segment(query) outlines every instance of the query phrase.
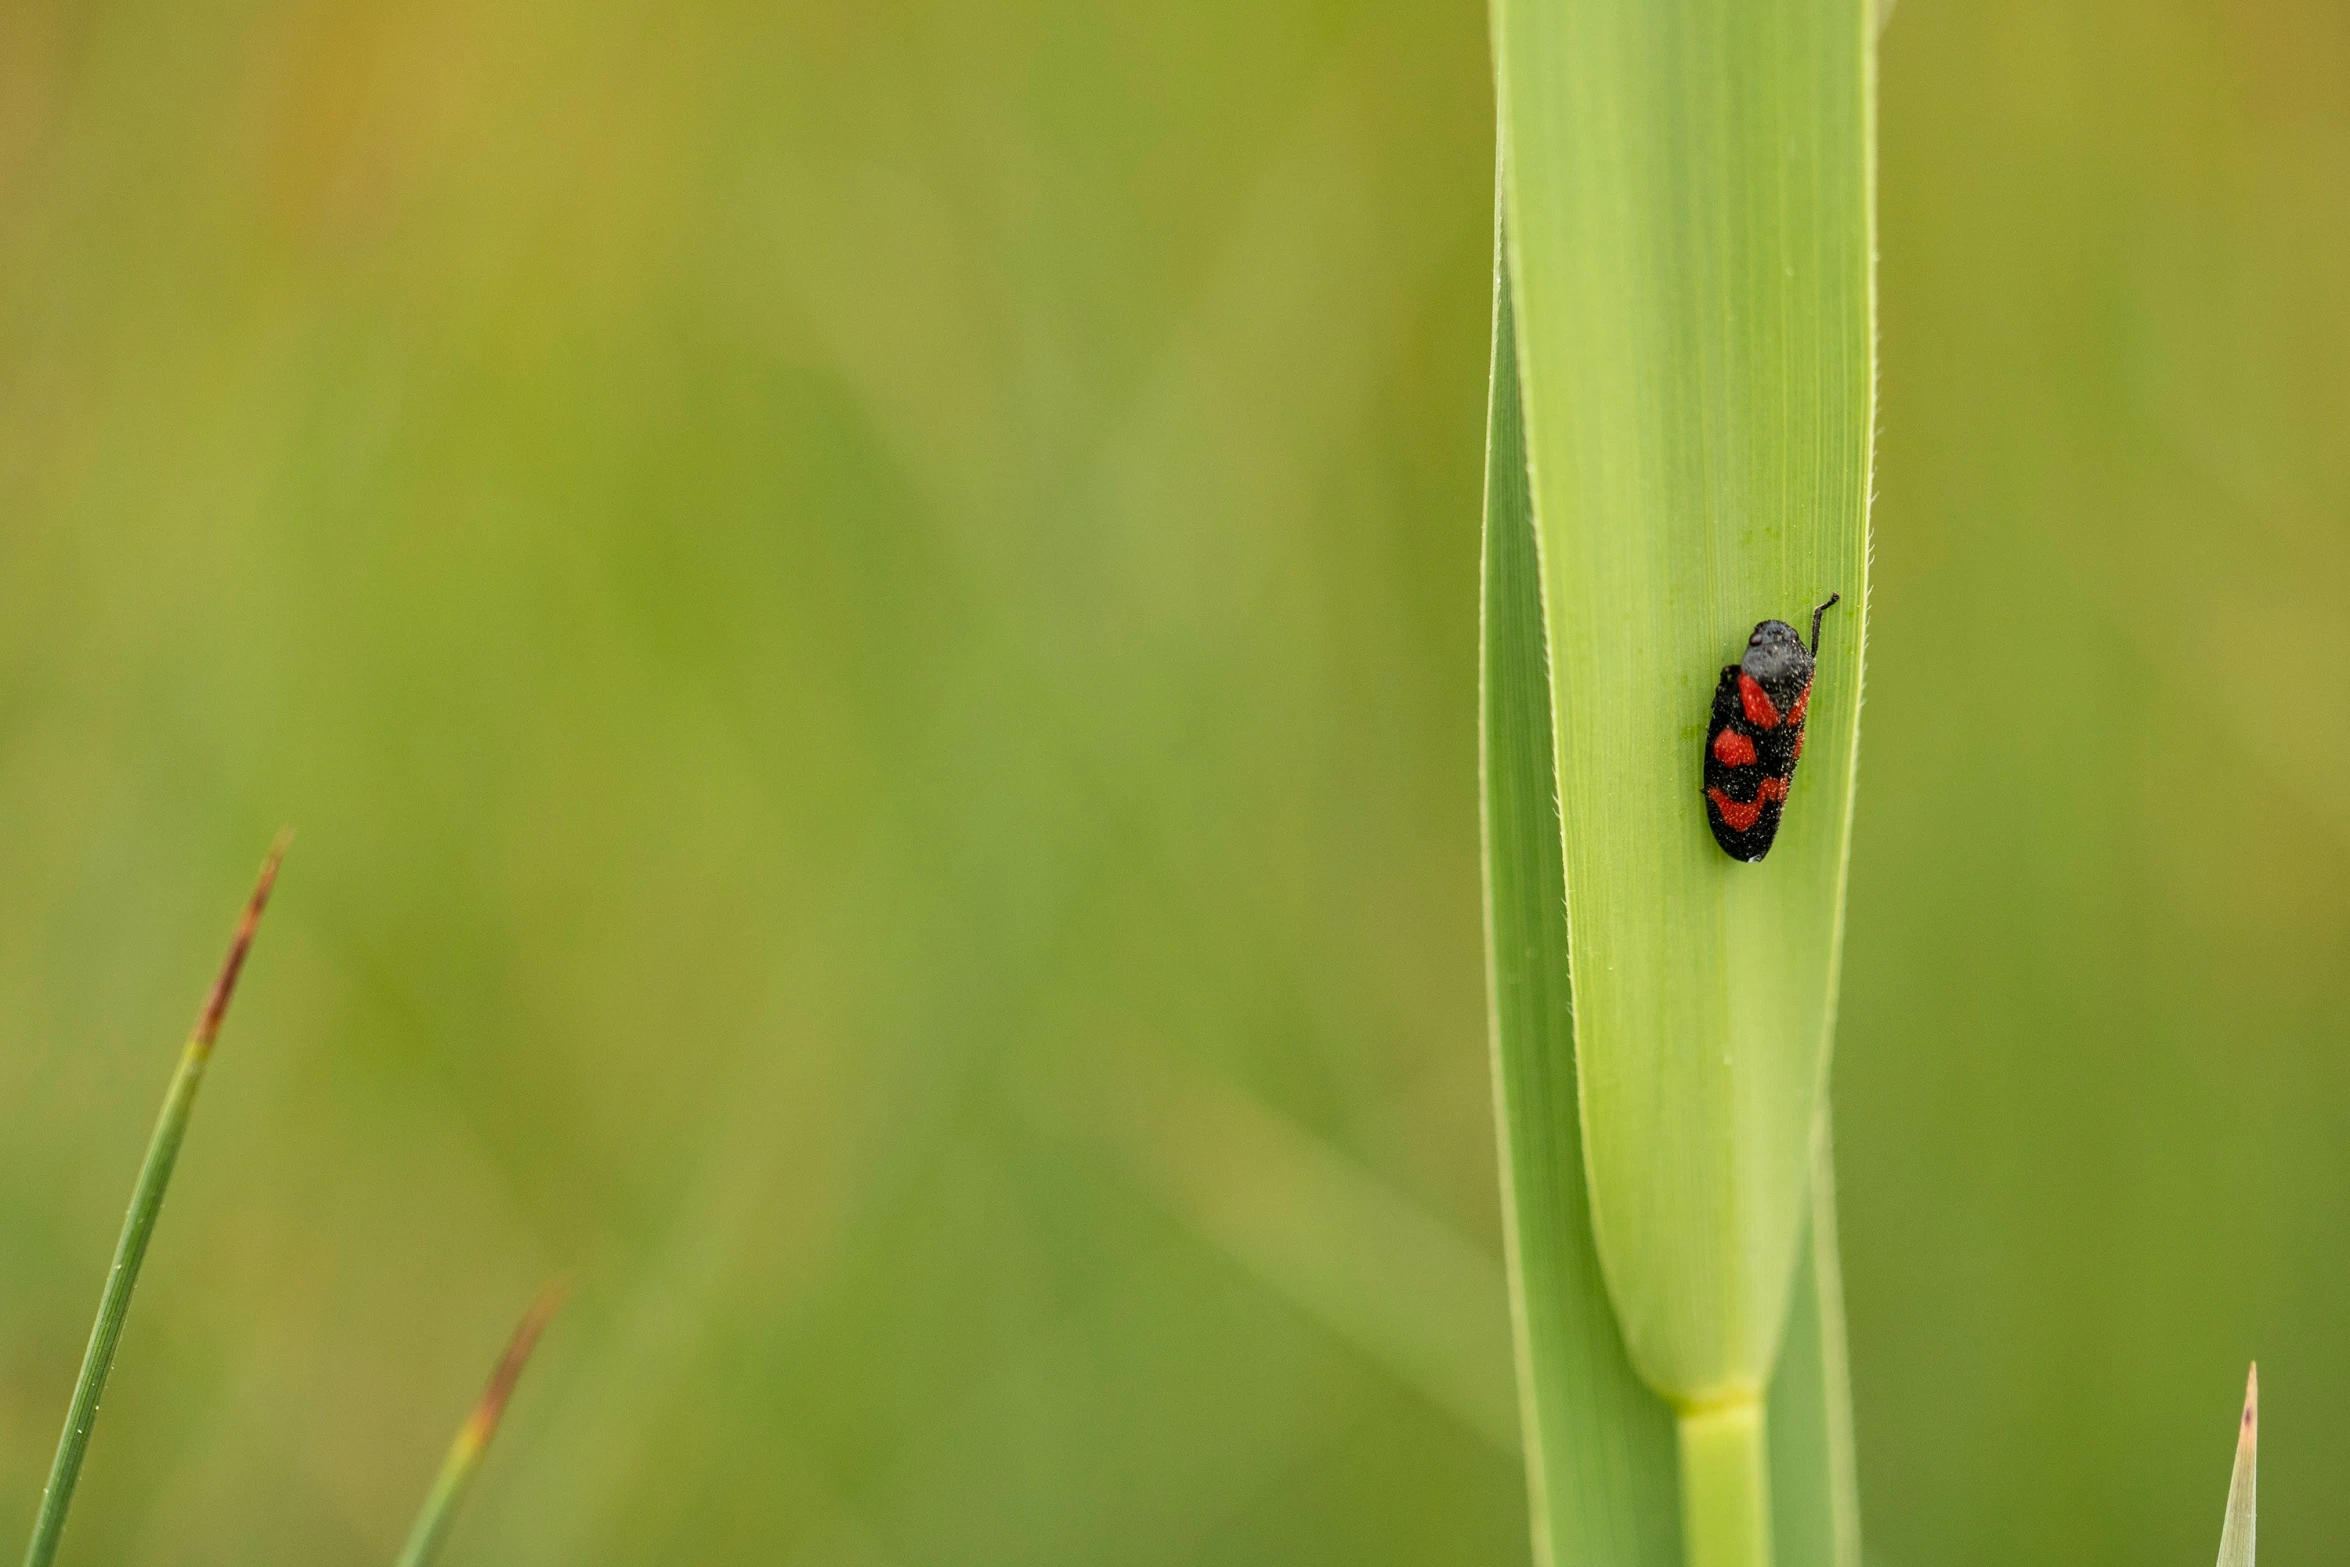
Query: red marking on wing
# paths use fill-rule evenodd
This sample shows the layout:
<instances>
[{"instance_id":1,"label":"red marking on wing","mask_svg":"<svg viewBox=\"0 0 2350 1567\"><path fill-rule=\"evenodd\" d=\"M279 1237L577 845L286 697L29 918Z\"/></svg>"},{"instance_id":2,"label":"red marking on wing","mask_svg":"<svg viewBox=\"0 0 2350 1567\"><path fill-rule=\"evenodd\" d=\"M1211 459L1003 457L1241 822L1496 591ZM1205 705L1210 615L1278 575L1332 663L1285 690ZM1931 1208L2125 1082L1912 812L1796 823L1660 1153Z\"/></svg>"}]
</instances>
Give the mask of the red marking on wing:
<instances>
[{"instance_id":1,"label":"red marking on wing","mask_svg":"<svg viewBox=\"0 0 2350 1567\"><path fill-rule=\"evenodd\" d=\"M1749 739L1735 730L1724 728L1715 739L1711 748L1714 756L1722 765L1732 767L1752 765L1758 760L1756 749Z\"/></svg>"},{"instance_id":2,"label":"red marking on wing","mask_svg":"<svg viewBox=\"0 0 2350 1567\"><path fill-rule=\"evenodd\" d=\"M1799 761L1803 751L1806 730L1799 728L1796 732L1795 742L1790 761L1791 767L1794 762Z\"/></svg>"},{"instance_id":3,"label":"red marking on wing","mask_svg":"<svg viewBox=\"0 0 2350 1567\"><path fill-rule=\"evenodd\" d=\"M1739 690L1745 716L1749 722L1759 729L1766 731L1774 730L1781 722L1781 716L1769 696L1752 676L1741 671L1739 678Z\"/></svg>"},{"instance_id":4,"label":"red marking on wing","mask_svg":"<svg viewBox=\"0 0 2350 1567\"><path fill-rule=\"evenodd\" d=\"M1798 697L1788 715L1786 721L1792 724L1802 724L1806 717L1811 686L1807 683Z\"/></svg>"},{"instance_id":5,"label":"red marking on wing","mask_svg":"<svg viewBox=\"0 0 2350 1567\"><path fill-rule=\"evenodd\" d=\"M1782 777L1766 775L1759 781L1754 799L1747 802L1734 801L1718 786L1707 790L1707 797L1726 825L1735 833L1745 833L1755 826L1766 804L1776 802L1782 803L1788 798L1788 780Z\"/></svg>"},{"instance_id":6,"label":"red marking on wing","mask_svg":"<svg viewBox=\"0 0 2350 1567\"><path fill-rule=\"evenodd\" d=\"M1754 801L1742 803L1733 801L1718 787L1708 789L1707 795L1724 822L1733 832L1744 833L1755 825L1763 809L1764 797L1759 791Z\"/></svg>"}]
</instances>

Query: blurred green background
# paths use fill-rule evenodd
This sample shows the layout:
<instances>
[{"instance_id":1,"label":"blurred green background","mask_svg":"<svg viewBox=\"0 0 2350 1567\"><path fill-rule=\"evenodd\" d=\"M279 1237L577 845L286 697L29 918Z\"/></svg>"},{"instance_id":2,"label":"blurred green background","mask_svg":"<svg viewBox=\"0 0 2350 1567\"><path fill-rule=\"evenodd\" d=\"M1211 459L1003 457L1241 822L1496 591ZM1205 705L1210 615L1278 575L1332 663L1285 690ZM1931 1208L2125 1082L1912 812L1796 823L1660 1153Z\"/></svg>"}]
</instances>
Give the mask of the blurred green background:
<instances>
[{"instance_id":1,"label":"blurred green background","mask_svg":"<svg viewBox=\"0 0 2350 1567\"><path fill-rule=\"evenodd\" d=\"M1486 20L1476 4L599 5L26 1L0 10L0 1519L29 1520L131 1175L171 1063L271 830L301 828L148 1270L66 1547L70 1562L253 1563L386 1560L509 1323L546 1275L575 1280L449 1558L507 1563L1516 1563L1525 1557L1486 1083L1474 780L1474 612L1492 198ZM1902 0L1882 61L1883 406L1874 617L1837 1094L1863 1499L1877 1563L2201 1561L2216 1541L2244 1361L2267 1372L2264 1537L2278 1561L2315 1561L2349 1530L2350 1130L2350 438L2350 14L2332 0Z\"/></svg>"}]
</instances>

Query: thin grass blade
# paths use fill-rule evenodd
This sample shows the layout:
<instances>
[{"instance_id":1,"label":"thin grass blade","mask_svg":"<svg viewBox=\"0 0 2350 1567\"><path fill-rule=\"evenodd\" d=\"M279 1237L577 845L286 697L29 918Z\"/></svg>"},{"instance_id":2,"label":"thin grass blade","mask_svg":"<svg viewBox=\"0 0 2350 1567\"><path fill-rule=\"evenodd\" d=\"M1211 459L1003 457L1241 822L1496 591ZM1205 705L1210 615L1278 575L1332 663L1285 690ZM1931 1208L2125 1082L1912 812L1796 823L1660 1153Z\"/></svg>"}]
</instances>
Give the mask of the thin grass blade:
<instances>
[{"instance_id":1,"label":"thin grass blade","mask_svg":"<svg viewBox=\"0 0 2350 1567\"><path fill-rule=\"evenodd\" d=\"M2217 1561L2218 1567L2254 1567L2256 1526L2258 1417L2257 1364L2249 1371L2223 1530Z\"/></svg>"},{"instance_id":2,"label":"thin grass blade","mask_svg":"<svg viewBox=\"0 0 2350 1567\"><path fill-rule=\"evenodd\" d=\"M1630 1362L1600 1274L1586 1185L1573 1036L1574 1005L1552 743L1549 653L1519 397L1512 292L1497 264L1483 572L1481 731L1489 1001L1507 1253L1536 1567L1674 1567L1681 1559L1672 1411L1639 1378Z\"/></svg>"},{"instance_id":3,"label":"thin grass blade","mask_svg":"<svg viewBox=\"0 0 2350 1567\"><path fill-rule=\"evenodd\" d=\"M1175 1053L1129 1044L1119 1052L1114 1070L1057 1071L1036 1095L1060 1131L1088 1134L1176 1219L1225 1253L1314 1322L1513 1460L1521 1441L1516 1388L1509 1375L1507 1297L1498 1262L1467 1236L1351 1156L1258 1098L1227 1075Z\"/></svg>"},{"instance_id":4,"label":"thin grass blade","mask_svg":"<svg viewBox=\"0 0 2350 1567\"><path fill-rule=\"evenodd\" d=\"M125 1325L130 1302L218 1036L291 836L282 832L267 855L227 954L183 1050L137 1178L24 1559L27 1567L47 1567L57 1552L100 1405Z\"/></svg>"},{"instance_id":5,"label":"thin grass blade","mask_svg":"<svg viewBox=\"0 0 2350 1567\"><path fill-rule=\"evenodd\" d=\"M1778 1562L1834 1567L1861 1567L1859 1506L1836 1217L1836 1191L1831 1148L1823 1115L1813 1174L1808 1235L1791 1302L1785 1340L1768 1395L1773 1534Z\"/></svg>"},{"instance_id":6,"label":"thin grass blade","mask_svg":"<svg viewBox=\"0 0 2350 1567\"><path fill-rule=\"evenodd\" d=\"M565 1297L566 1287L559 1281L546 1286L521 1319L475 1405L452 1442L398 1561L398 1567L421 1567L435 1559L502 1418L505 1409L543 1331Z\"/></svg>"}]
</instances>

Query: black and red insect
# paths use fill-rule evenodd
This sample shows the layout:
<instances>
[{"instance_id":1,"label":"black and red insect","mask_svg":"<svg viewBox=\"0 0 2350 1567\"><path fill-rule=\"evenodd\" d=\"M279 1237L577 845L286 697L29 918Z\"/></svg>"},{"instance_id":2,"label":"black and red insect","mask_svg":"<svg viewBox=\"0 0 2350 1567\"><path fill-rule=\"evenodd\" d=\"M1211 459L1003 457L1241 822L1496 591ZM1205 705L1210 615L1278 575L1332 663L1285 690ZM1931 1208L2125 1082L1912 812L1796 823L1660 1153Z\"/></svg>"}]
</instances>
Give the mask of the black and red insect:
<instances>
[{"instance_id":1,"label":"black and red insect","mask_svg":"<svg viewBox=\"0 0 2350 1567\"><path fill-rule=\"evenodd\" d=\"M1705 744L1703 775L1708 818L1717 842L1730 857L1747 863L1763 860L1773 843L1801 753L1823 615L1841 596L1835 593L1812 612L1810 648L1793 626L1775 619L1756 625L1740 663L1722 668Z\"/></svg>"}]
</instances>

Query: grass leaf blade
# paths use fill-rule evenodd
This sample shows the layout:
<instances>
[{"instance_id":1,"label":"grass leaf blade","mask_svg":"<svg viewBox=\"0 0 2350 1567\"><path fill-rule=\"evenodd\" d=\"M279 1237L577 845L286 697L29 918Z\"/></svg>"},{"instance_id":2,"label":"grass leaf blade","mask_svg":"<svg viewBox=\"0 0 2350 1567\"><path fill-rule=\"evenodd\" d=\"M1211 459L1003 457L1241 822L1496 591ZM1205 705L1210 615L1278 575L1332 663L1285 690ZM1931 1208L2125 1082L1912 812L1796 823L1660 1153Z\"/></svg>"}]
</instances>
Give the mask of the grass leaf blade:
<instances>
[{"instance_id":1,"label":"grass leaf blade","mask_svg":"<svg viewBox=\"0 0 2350 1567\"><path fill-rule=\"evenodd\" d=\"M26 1567L47 1567L56 1554L106 1385L127 1320L127 1313L192 1114L199 1089L291 835L282 833L266 858L223 963L183 1050L155 1127L128 1208L24 1559Z\"/></svg>"},{"instance_id":2,"label":"grass leaf blade","mask_svg":"<svg viewBox=\"0 0 2350 1567\"><path fill-rule=\"evenodd\" d=\"M1591 1224L1579 1118L1561 841L1556 803L1548 649L1518 389L1511 289L1497 265L1483 575L1481 731L1489 990L1505 1228L1537 1567L1672 1567L1681 1560L1673 1415L1631 1367L1601 1279Z\"/></svg>"},{"instance_id":3,"label":"grass leaf blade","mask_svg":"<svg viewBox=\"0 0 2350 1567\"><path fill-rule=\"evenodd\" d=\"M565 1286L559 1281L545 1287L518 1324L473 1409L455 1436L398 1560L398 1567L422 1567L434 1560L497 1429L506 1406L543 1331L564 1298Z\"/></svg>"},{"instance_id":4,"label":"grass leaf blade","mask_svg":"<svg viewBox=\"0 0 2350 1567\"><path fill-rule=\"evenodd\" d=\"M1872 7L1866 0L1599 0L1571 5L1497 0L1494 16L1521 389L1551 647L1586 1148L1600 1257L1634 1360L1650 1384L1691 1409L1762 1394L1778 1352L1796 1263L1833 1015L1859 716L1873 392ZM1701 796L1700 751L1716 679L1759 620L1801 618L1832 592L1843 595L1825 630L1801 769L1768 861L1739 865L1714 845Z\"/></svg>"},{"instance_id":5,"label":"grass leaf blade","mask_svg":"<svg viewBox=\"0 0 2350 1567\"><path fill-rule=\"evenodd\" d=\"M1797 1274L1784 1345L1768 1394L1775 1558L1783 1563L1817 1563L1827 1567L1861 1567L1859 1509L1836 1221L1836 1189L1825 1115L1815 1156L1808 1241Z\"/></svg>"},{"instance_id":6,"label":"grass leaf blade","mask_svg":"<svg viewBox=\"0 0 2350 1567\"><path fill-rule=\"evenodd\" d=\"M2217 1560L2218 1567L2254 1567L2256 1526L2258 1414L2257 1364L2249 1372L2221 1542Z\"/></svg>"}]
</instances>

